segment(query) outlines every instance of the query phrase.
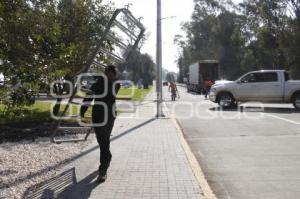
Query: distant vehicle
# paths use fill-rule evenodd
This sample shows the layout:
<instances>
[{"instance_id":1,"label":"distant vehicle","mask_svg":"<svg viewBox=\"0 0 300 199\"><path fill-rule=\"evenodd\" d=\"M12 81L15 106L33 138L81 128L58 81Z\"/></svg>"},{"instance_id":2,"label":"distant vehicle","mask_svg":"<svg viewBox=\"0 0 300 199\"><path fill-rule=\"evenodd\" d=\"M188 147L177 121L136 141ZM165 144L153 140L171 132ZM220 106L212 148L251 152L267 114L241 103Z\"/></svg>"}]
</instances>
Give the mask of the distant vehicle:
<instances>
[{"instance_id":1,"label":"distant vehicle","mask_svg":"<svg viewBox=\"0 0 300 199\"><path fill-rule=\"evenodd\" d=\"M187 83L188 82L188 78L186 77L184 77L183 80L184 83Z\"/></svg>"},{"instance_id":2,"label":"distant vehicle","mask_svg":"<svg viewBox=\"0 0 300 199\"><path fill-rule=\"evenodd\" d=\"M81 78L81 82L80 82L82 86L82 88L86 89L90 89L93 84L97 81L96 78L97 77L91 76L84 76Z\"/></svg>"},{"instance_id":3,"label":"distant vehicle","mask_svg":"<svg viewBox=\"0 0 300 199\"><path fill-rule=\"evenodd\" d=\"M3 87L4 85L4 76L1 72L0 74L0 87Z\"/></svg>"},{"instance_id":4,"label":"distant vehicle","mask_svg":"<svg viewBox=\"0 0 300 199\"><path fill-rule=\"evenodd\" d=\"M163 86L168 86L168 82L166 81L164 81L163 84Z\"/></svg>"},{"instance_id":5,"label":"distant vehicle","mask_svg":"<svg viewBox=\"0 0 300 199\"><path fill-rule=\"evenodd\" d=\"M120 80L121 87L125 88L129 88L134 84L129 80Z\"/></svg>"},{"instance_id":6,"label":"distant vehicle","mask_svg":"<svg viewBox=\"0 0 300 199\"><path fill-rule=\"evenodd\" d=\"M254 101L265 102L271 102L292 103L296 109L300 109L300 80L290 80L289 74L283 70L263 70L261 71L256 71L250 72L235 81L221 81L212 86L211 91L209 96L210 100L216 103L219 103L220 106L225 108L233 106L238 102Z\"/></svg>"},{"instance_id":7,"label":"distant vehicle","mask_svg":"<svg viewBox=\"0 0 300 199\"><path fill-rule=\"evenodd\" d=\"M81 85L81 89L84 90L90 90L92 85L98 81L96 80L102 77L100 76L99 76L91 74L87 74L87 75L76 76L76 85L79 84Z\"/></svg>"},{"instance_id":8,"label":"distant vehicle","mask_svg":"<svg viewBox=\"0 0 300 199\"><path fill-rule=\"evenodd\" d=\"M187 90L188 92L192 91L194 92L201 93L203 92L205 87L204 85L204 81L206 80L210 80L214 83L218 78L219 80L219 62L216 60L203 60L198 62L197 62L189 66L189 74L187 84Z\"/></svg>"}]
</instances>

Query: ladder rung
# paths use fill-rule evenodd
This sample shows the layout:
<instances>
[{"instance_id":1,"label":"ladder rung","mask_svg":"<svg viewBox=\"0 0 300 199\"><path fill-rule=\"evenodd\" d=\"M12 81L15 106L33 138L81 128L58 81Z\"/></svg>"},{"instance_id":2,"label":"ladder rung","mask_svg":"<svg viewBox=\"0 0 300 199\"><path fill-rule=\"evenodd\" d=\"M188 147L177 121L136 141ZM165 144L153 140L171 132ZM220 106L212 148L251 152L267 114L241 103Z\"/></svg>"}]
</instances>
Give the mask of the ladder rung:
<instances>
[{"instance_id":1,"label":"ladder rung","mask_svg":"<svg viewBox=\"0 0 300 199\"><path fill-rule=\"evenodd\" d=\"M82 126L60 126L57 128L62 129L90 129L93 127L84 126L86 127Z\"/></svg>"},{"instance_id":2,"label":"ladder rung","mask_svg":"<svg viewBox=\"0 0 300 199\"><path fill-rule=\"evenodd\" d=\"M74 101L68 103L71 103L69 104L78 105L90 106L94 106L91 104L78 102L72 102Z\"/></svg>"},{"instance_id":3,"label":"ladder rung","mask_svg":"<svg viewBox=\"0 0 300 199\"><path fill-rule=\"evenodd\" d=\"M59 140L54 139L53 142L59 144L59 143L68 142L77 142L86 141L86 139L84 138L82 139L73 139Z\"/></svg>"},{"instance_id":4,"label":"ladder rung","mask_svg":"<svg viewBox=\"0 0 300 199\"><path fill-rule=\"evenodd\" d=\"M100 51L106 54L110 57L118 62L123 62L126 61L122 58L114 54L103 49L100 49Z\"/></svg>"},{"instance_id":5,"label":"ladder rung","mask_svg":"<svg viewBox=\"0 0 300 199\"><path fill-rule=\"evenodd\" d=\"M73 101L68 103L71 103L69 104L77 105L81 105L83 104L79 102L75 102Z\"/></svg>"},{"instance_id":6,"label":"ladder rung","mask_svg":"<svg viewBox=\"0 0 300 199\"><path fill-rule=\"evenodd\" d=\"M98 67L99 65L104 72L106 65L95 60L93 60L93 64L97 65Z\"/></svg>"},{"instance_id":7,"label":"ladder rung","mask_svg":"<svg viewBox=\"0 0 300 199\"><path fill-rule=\"evenodd\" d=\"M136 34L127 28L119 22L116 20L115 19L114 23L117 27L124 31L124 33L128 35L130 37L134 39L138 39L137 38Z\"/></svg>"},{"instance_id":8,"label":"ladder rung","mask_svg":"<svg viewBox=\"0 0 300 199\"><path fill-rule=\"evenodd\" d=\"M121 40L117 38L111 34L108 34L107 37L108 39L113 41L116 45L126 50L127 50L129 46L124 43L120 41Z\"/></svg>"},{"instance_id":9,"label":"ladder rung","mask_svg":"<svg viewBox=\"0 0 300 199\"><path fill-rule=\"evenodd\" d=\"M67 117L76 118L81 117L78 115L71 115Z\"/></svg>"}]
</instances>

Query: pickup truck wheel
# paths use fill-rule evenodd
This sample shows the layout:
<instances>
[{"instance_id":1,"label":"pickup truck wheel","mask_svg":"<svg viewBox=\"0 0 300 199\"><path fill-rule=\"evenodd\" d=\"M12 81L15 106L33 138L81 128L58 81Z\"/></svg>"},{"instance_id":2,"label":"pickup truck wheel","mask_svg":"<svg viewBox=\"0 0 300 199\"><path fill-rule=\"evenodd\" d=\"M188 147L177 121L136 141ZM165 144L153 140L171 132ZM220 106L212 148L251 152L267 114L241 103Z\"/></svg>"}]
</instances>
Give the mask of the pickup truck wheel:
<instances>
[{"instance_id":1,"label":"pickup truck wheel","mask_svg":"<svg viewBox=\"0 0 300 199\"><path fill-rule=\"evenodd\" d=\"M221 93L218 98L220 99L218 100L219 106L220 106L224 108L228 108L232 107L235 103L235 101L232 95L228 93Z\"/></svg>"},{"instance_id":2,"label":"pickup truck wheel","mask_svg":"<svg viewBox=\"0 0 300 199\"><path fill-rule=\"evenodd\" d=\"M293 104L294 106L297 110L300 109L300 94L297 94L293 99Z\"/></svg>"}]
</instances>

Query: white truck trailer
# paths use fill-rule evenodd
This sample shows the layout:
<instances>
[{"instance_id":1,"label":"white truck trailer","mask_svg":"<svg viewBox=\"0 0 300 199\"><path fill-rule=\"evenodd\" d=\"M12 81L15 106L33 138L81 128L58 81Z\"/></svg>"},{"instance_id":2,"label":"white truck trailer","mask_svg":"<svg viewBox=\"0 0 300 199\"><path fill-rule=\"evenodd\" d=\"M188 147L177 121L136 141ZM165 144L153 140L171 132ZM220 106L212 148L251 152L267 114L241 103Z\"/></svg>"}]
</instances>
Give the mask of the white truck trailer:
<instances>
[{"instance_id":1,"label":"white truck trailer","mask_svg":"<svg viewBox=\"0 0 300 199\"><path fill-rule=\"evenodd\" d=\"M188 92L192 91L193 92L201 93L204 89L204 81L206 80L210 80L214 82L219 79L219 62L216 60L201 60L189 66L189 72L188 77L187 88Z\"/></svg>"}]
</instances>

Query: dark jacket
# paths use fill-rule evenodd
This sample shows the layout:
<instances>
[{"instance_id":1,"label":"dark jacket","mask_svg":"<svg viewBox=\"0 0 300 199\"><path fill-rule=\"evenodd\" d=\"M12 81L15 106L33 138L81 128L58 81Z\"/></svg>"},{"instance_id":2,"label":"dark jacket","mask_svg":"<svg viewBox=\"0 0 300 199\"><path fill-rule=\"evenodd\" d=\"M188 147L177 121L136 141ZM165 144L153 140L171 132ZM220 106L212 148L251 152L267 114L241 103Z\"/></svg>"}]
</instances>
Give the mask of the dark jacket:
<instances>
[{"instance_id":1,"label":"dark jacket","mask_svg":"<svg viewBox=\"0 0 300 199\"><path fill-rule=\"evenodd\" d=\"M102 97L98 97L97 95L102 95L105 91L105 86L103 77L97 80L97 82L92 85L91 89L94 93L94 97L95 103L93 107L92 114L93 123L102 123L107 116L108 121L114 120L116 116L116 107L115 109L116 96L120 88L120 84L113 81L108 80L107 83L107 91L106 95ZM107 111L106 111L104 106L108 107L107 108ZM101 103L102 104L97 104L97 103Z\"/></svg>"}]
</instances>

